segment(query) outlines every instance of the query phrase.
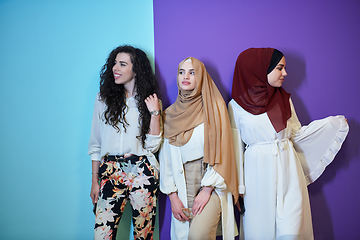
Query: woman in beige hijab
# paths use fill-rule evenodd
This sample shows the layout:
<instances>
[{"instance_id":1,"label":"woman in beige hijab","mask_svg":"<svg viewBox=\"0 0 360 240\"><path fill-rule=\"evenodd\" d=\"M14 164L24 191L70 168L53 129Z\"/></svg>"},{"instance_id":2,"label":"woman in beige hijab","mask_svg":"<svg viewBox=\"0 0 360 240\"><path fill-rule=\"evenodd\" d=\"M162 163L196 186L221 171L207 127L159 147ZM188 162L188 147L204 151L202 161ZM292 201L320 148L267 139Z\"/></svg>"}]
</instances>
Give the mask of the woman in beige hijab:
<instances>
[{"instance_id":1,"label":"woman in beige hijab","mask_svg":"<svg viewBox=\"0 0 360 240\"><path fill-rule=\"evenodd\" d=\"M217 227L221 222L223 239L234 239L237 232L234 220L233 204L238 198L238 185L236 165L231 128L226 105L221 95L202 62L195 58L189 57L180 63L178 69L177 84L179 89L177 98L174 104L167 108L164 113L164 143L160 151L160 190L169 196L172 210L171 239L215 239L217 234Z\"/></svg>"}]
</instances>

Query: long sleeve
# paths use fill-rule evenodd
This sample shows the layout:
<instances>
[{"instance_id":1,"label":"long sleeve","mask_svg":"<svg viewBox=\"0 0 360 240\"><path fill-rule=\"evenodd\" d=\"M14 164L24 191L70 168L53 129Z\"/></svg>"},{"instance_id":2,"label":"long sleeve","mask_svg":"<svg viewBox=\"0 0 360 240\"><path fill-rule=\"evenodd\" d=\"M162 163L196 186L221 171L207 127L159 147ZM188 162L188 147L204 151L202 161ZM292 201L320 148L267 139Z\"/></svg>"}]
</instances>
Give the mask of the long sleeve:
<instances>
[{"instance_id":1,"label":"long sleeve","mask_svg":"<svg viewBox=\"0 0 360 240\"><path fill-rule=\"evenodd\" d=\"M93 114L91 132L88 147L88 154L91 155L91 160L96 161L100 161L101 157L101 132L100 128L101 124L101 119L100 110L101 106L99 101L98 100L99 95L98 95L95 101Z\"/></svg>"},{"instance_id":2,"label":"long sleeve","mask_svg":"<svg viewBox=\"0 0 360 240\"><path fill-rule=\"evenodd\" d=\"M226 184L223 178L220 174L216 172L212 166L208 166L203 177L201 181L201 186L209 186L215 188L215 189L224 190L227 188Z\"/></svg>"},{"instance_id":3,"label":"long sleeve","mask_svg":"<svg viewBox=\"0 0 360 240\"><path fill-rule=\"evenodd\" d=\"M303 168L308 185L313 182L322 174L325 169L333 160L340 149L349 131L349 127L344 116L333 116L311 122L309 125L300 127L301 125L296 115L292 102L290 100L292 112L292 116L290 122L292 129L292 140L293 144Z\"/></svg>"},{"instance_id":4,"label":"long sleeve","mask_svg":"<svg viewBox=\"0 0 360 240\"><path fill-rule=\"evenodd\" d=\"M174 180L172 163L171 158L170 145L168 141L168 139L165 139L161 148L159 152L160 170L160 190L165 194L169 194L173 192L177 192L178 190Z\"/></svg>"},{"instance_id":5,"label":"long sleeve","mask_svg":"<svg viewBox=\"0 0 360 240\"><path fill-rule=\"evenodd\" d=\"M239 191L240 195L245 193L244 174L244 144L241 138L240 132L239 128L237 124L239 121L236 119L232 104L233 99L228 105L228 109L230 121L232 129L232 130L235 152L237 169L239 185Z\"/></svg>"},{"instance_id":6,"label":"long sleeve","mask_svg":"<svg viewBox=\"0 0 360 240\"><path fill-rule=\"evenodd\" d=\"M162 139L162 130L159 135L153 135L147 134L146 136L145 145L145 149L153 153L154 153L159 150L159 149L161 145Z\"/></svg>"}]
</instances>

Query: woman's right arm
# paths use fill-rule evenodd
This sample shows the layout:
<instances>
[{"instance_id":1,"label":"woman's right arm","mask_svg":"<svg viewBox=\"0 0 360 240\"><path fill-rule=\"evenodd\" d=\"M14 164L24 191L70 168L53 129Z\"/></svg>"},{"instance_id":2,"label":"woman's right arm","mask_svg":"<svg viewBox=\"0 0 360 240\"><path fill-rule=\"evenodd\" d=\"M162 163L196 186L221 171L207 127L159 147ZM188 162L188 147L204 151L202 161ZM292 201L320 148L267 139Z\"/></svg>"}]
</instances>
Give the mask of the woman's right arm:
<instances>
[{"instance_id":1,"label":"woman's right arm","mask_svg":"<svg viewBox=\"0 0 360 240\"><path fill-rule=\"evenodd\" d=\"M100 160L101 142L100 123L101 125L100 112L101 104L99 100L98 101L99 96L100 95L98 95L95 101L93 115L91 131L88 148L88 154L91 155L92 165L92 182L90 195L93 204L97 203L98 199L99 191L99 172Z\"/></svg>"},{"instance_id":2,"label":"woman's right arm","mask_svg":"<svg viewBox=\"0 0 360 240\"><path fill-rule=\"evenodd\" d=\"M100 189L99 184L99 171L100 161L92 161L92 183L90 195L93 204L97 203Z\"/></svg>"},{"instance_id":3,"label":"woman's right arm","mask_svg":"<svg viewBox=\"0 0 360 240\"><path fill-rule=\"evenodd\" d=\"M148 97L145 101L146 104L149 111L150 112L155 110L160 111L160 115L151 115L150 127L149 132L146 136L145 145L145 149L146 149L151 152L154 153L158 151L162 142L163 125L162 120L162 106L160 98L159 100L156 94L153 94Z\"/></svg>"}]
</instances>

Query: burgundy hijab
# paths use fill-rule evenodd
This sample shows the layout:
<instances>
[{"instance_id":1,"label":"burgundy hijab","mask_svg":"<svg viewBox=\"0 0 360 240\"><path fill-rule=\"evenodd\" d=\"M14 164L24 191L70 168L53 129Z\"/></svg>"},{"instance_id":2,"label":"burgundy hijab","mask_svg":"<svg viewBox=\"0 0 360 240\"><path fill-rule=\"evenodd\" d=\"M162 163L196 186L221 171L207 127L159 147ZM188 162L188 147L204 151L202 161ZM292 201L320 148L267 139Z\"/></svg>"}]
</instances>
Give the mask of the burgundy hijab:
<instances>
[{"instance_id":1,"label":"burgundy hijab","mask_svg":"<svg viewBox=\"0 0 360 240\"><path fill-rule=\"evenodd\" d=\"M285 91L282 87L272 87L268 82L267 78L268 70L272 70L274 69L273 65L274 57L273 59L274 48L249 48L240 54L236 62L233 80L232 93L232 98L244 109L251 114L258 115L266 112L276 132L279 132L287 127L287 121L291 116L291 110L289 100L290 94ZM275 66L282 59L277 56ZM278 55L279 51L275 50L275 55ZM269 68L271 62L271 67Z\"/></svg>"}]
</instances>

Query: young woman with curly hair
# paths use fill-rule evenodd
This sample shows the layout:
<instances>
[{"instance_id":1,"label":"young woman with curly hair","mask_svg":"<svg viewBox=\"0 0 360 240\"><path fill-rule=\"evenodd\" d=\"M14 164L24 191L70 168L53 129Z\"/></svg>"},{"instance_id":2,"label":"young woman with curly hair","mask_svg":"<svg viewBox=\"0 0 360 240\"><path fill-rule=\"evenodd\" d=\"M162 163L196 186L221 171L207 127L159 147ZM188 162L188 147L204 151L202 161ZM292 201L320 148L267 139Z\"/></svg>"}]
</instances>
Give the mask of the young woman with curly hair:
<instances>
[{"instance_id":1,"label":"young woman with curly hair","mask_svg":"<svg viewBox=\"0 0 360 240\"><path fill-rule=\"evenodd\" d=\"M158 85L148 58L142 50L129 46L120 46L112 51L101 71L100 91L96 98L93 116L91 134L89 144L89 152L92 162L92 184L90 196L95 207L95 239L116 239L117 228L128 199L131 204L135 239L152 239L156 213L156 203L159 191L158 162L154 155L161 143L162 136L160 111L161 105L156 93Z\"/></svg>"}]
</instances>

